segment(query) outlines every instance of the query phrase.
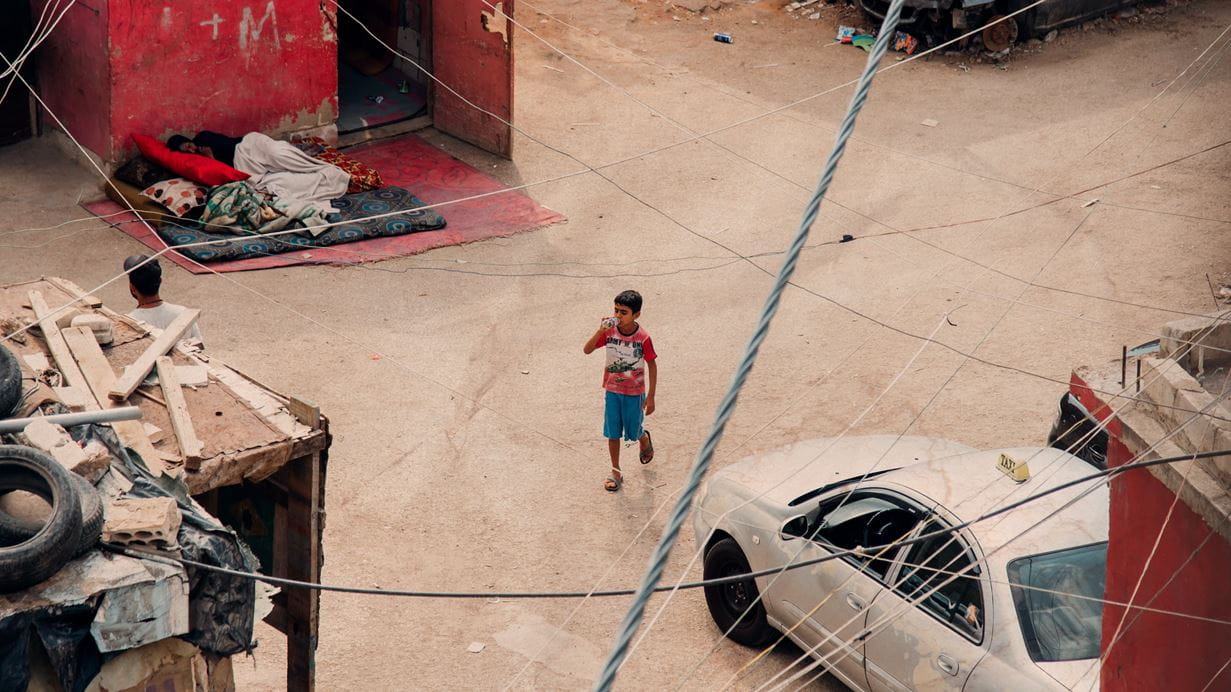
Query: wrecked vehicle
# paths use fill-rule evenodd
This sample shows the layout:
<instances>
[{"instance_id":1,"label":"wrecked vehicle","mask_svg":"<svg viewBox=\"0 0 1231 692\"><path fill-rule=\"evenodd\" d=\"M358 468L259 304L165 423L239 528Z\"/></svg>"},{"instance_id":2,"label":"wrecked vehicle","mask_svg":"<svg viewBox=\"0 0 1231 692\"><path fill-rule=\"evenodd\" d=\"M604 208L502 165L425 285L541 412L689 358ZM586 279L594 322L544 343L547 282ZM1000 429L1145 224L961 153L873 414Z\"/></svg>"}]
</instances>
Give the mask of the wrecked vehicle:
<instances>
[{"instance_id":1,"label":"wrecked vehicle","mask_svg":"<svg viewBox=\"0 0 1231 692\"><path fill-rule=\"evenodd\" d=\"M696 543L704 548L704 579L736 578L753 570L776 570L763 576L705 586L705 600L718 630L737 643L760 648L787 636L852 690L1066 690L1076 687L1099 657L1110 494L1105 483L1066 488L1048 496L1043 492L1089 476L1096 469L1076 456L1049 447L977 451L958 443L923 437L876 435L812 440L746 458L715 473L693 511ZM1037 499L989 521L973 521L1005 503L1038 495ZM800 569L780 570L783 566L804 562ZM807 667L783 684L796 683Z\"/></svg>"},{"instance_id":2,"label":"wrecked vehicle","mask_svg":"<svg viewBox=\"0 0 1231 692\"><path fill-rule=\"evenodd\" d=\"M898 29L915 35L933 45L960 35L1031 5L1035 0L905 0ZM984 45L990 51L997 52L1010 47L1015 41L1039 36L1053 30L1081 22L1136 3L1140 0L1050 0L998 23L987 26L979 33ZM890 0L857 0L861 10L868 16L878 22L882 20L890 4Z\"/></svg>"}]
</instances>

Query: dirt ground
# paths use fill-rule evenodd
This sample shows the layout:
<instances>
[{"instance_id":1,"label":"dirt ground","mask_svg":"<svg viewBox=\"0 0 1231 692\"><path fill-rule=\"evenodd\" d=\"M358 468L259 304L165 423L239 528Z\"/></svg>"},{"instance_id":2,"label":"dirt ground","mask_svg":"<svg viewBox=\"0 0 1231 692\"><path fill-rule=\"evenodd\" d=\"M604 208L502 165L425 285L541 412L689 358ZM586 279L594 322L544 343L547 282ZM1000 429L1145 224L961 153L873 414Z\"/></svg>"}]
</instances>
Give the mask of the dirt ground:
<instances>
[{"instance_id":1,"label":"dirt ground","mask_svg":"<svg viewBox=\"0 0 1231 692\"><path fill-rule=\"evenodd\" d=\"M331 583L404 589L573 590L636 584L740 354L832 139L866 55L831 43L838 11L826 8L819 20L795 19L776 2L738 3L702 16L654 2L518 1L518 21L618 86L605 84L521 29L516 31L516 122L526 133L575 159L518 135L513 162L501 161L429 130L429 141L516 185L660 150L592 173L532 187L529 193L570 220L541 231L374 264L195 277L166 264L165 298L204 309L201 325L211 352L278 388L322 405L335 435L328 480L324 579ZM1231 75L1221 42L1184 72L1231 21L1231 4L1203 0L1026 46L998 65L964 53L901 64L879 76L771 333L718 453L719 468L746 454L841 431L936 435L979 447L1042 444L1071 367L1116 359L1122 346L1149 341L1176 311L1205 312L1215 307L1206 280L1226 280L1231 193L1227 120ZM626 599L430 601L325 594L316 674L320 689L583 689L595 678L627 603ZM53 273L95 287L141 246L98 221L24 233L80 217L77 197L99 195L95 177L43 139L0 150L0 197L8 227L0 237L0 273L6 283ZM647 298L642 318L660 354L658 410L649 421L659 453L646 468L625 455L626 485L617 495L602 491L607 456L601 433L600 356L583 357L580 347L618 290L638 288ZM653 600L648 625L618 679L622 689L719 689L752 659L753 652L719 639L699 591ZM241 689L282 688L285 650L275 632L263 625L255 658L235 661ZM799 651L788 646L740 673L735 688L754 689L791 664ZM668 579L700 577L689 528L669 561ZM931 344L902 372L922 342L877 322L978 355L987 365ZM97 291L117 309L131 303L122 283ZM746 119L706 140L669 144ZM729 31L735 43L713 42L714 31Z\"/></svg>"}]
</instances>

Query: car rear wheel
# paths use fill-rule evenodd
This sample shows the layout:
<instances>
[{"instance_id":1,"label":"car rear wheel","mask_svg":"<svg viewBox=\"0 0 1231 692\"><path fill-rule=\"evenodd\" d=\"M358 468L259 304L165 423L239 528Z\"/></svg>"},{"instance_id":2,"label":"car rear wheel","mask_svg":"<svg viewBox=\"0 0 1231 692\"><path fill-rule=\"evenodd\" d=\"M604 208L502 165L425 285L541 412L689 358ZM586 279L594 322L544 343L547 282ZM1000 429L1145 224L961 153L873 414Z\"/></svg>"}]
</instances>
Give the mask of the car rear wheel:
<instances>
[{"instance_id":1,"label":"car rear wheel","mask_svg":"<svg viewBox=\"0 0 1231 692\"><path fill-rule=\"evenodd\" d=\"M704 591L709 611L716 624L728 638L743 645L753 647L763 646L772 640L775 633L768 623L765 609L759 597L759 592L753 578L732 583L705 586ZM750 569L746 558L736 541L730 538L723 538L706 553L703 571L704 579L708 580L748 573Z\"/></svg>"}]
</instances>

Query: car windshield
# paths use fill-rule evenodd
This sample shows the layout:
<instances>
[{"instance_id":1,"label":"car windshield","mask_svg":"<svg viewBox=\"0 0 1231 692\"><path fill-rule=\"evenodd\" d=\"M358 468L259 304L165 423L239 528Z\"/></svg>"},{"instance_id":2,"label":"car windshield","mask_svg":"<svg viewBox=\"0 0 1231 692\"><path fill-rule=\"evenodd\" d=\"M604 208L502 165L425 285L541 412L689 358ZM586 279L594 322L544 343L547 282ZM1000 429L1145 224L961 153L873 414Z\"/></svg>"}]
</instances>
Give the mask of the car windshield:
<instances>
[{"instance_id":1,"label":"car windshield","mask_svg":"<svg viewBox=\"0 0 1231 692\"><path fill-rule=\"evenodd\" d=\"M1021 558L1008 563L1008 573L1019 622L1027 648L1035 662L1053 662L1095 658L1099 656L1107 547L1105 543L1091 545Z\"/></svg>"}]
</instances>

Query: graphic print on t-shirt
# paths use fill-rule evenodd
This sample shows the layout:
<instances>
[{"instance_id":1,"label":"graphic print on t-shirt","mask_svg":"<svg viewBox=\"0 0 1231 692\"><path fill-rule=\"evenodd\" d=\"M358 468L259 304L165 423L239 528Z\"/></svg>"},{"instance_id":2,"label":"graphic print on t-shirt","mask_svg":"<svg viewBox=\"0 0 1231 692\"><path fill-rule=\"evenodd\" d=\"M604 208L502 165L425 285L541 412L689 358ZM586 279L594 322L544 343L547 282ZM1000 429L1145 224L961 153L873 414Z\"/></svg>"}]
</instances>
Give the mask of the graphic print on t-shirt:
<instances>
[{"instance_id":1,"label":"graphic print on t-shirt","mask_svg":"<svg viewBox=\"0 0 1231 692\"><path fill-rule=\"evenodd\" d=\"M630 395L639 395L645 393L645 361L652 360L656 357L651 340L645 330L638 328L634 334L627 336L619 332L617 327L609 330L605 338L606 367L604 377L604 388L615 393Z\"/></svg>"}]
</instances>

